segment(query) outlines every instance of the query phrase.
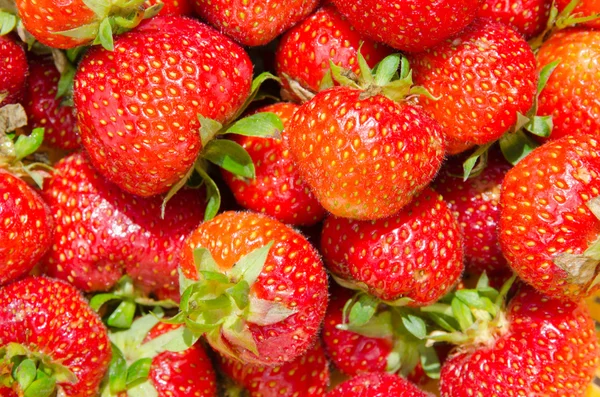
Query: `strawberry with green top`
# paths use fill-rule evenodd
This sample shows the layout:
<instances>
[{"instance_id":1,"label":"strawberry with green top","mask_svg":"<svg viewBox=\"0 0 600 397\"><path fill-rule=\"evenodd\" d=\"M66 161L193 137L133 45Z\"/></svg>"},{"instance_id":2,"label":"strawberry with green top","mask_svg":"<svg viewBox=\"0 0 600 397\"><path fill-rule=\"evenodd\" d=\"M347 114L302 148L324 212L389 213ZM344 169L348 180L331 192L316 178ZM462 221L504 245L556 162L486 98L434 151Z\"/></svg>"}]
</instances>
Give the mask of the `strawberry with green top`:
<instances>
[{"instance_id":1,"label":"strawberry with green top","mask_svg":"<svg viewBox=\"0 0 600 397\"><path fill-rule=\"evenodd\" d=\"M419 388L408 381L395 375L379 372L373 372L362 374L354 377L344 382L326 394L325 397L343 397L347 396L360 397L432 397L432 395L419 389Z\"/></svg>"}]
</instances>

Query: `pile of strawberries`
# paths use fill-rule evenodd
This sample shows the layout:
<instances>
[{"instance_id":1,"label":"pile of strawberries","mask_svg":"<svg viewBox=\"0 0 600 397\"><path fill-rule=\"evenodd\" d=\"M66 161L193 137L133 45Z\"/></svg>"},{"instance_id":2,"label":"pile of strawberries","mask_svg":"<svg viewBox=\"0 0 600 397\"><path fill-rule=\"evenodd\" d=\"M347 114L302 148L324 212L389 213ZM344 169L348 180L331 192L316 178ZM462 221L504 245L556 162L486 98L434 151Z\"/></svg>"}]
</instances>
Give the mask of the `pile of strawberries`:
<instances>
[{"instance_id":1,"label":"pile of strawberries","mask_svg":"<svg viewBox=\"0 0 600 397\"><path fill-rule=\"evenodd\" d=\"M10 0L0 2L0 397L184 397L417 397L439 395L446 397L583 397L600 362L596 327L583 300L600 290L600 30L600 5L592 0L162 0Z\"/></svg>"}]
</instances>

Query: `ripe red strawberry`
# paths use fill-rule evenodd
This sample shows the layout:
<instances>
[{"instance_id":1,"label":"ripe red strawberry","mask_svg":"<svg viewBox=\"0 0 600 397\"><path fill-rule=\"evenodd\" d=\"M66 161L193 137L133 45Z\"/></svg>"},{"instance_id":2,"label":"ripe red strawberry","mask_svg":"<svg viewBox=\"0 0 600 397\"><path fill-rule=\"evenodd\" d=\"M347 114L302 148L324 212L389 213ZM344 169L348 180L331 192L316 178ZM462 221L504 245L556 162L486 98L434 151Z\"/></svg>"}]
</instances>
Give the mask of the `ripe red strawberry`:
<instances>
[{"instance_id":1,"label":"ripe red strawberry","mask_svg":"<svg viewBox=\"0 0 600 397\"><path fill-rule=\"evenodd\" d=\"M52 217L49 208L37 192L20 179L4 170L0 169L0 197L1 201L0 210L0 286L27 273L35 266L50 247L52 241L53 225Z\"/></svg>"},{"instance_id":2,"label":"ripe red strawberry","mask_svg":"<svg viewBox=\"0 0 600 397\"><path fill-rule=\"evenodd\" d=\"M83 291L107 291L126 273L132 277L135 285L145 293L155 295L160 299L179 299L177 269L184 240L203 219L203 196L196 190L182 190L167 205L164 220L160 216L162 197L141 198L125 193L99 175L82 153L76 153L65 158L55 165L54 175L45 182L44 193L57 225L52 247L45 259L45 265L47 274L70 282Z\"/></svg>"},{"instance_id":3,"label":"ripe red strawberry","mask_svg":"<svg viewBox=\"0 0 600 397\"><path fill-rule=\"evenodd\" d=\"M578 135L549 142L533 151L506 174L501 193L500 238L501 247L511 267L521 278L543 293L556 298L578 300L600 289L596 276L600 270L597 247L600 234L600 199L600 159L598 155L599 139L585 135Z\"/></svg>"},{"instance_id":4,"label":"ripe red strawberry","mask_svg":"<svg viewBox=\"0 0 600 397\"><path fill-rule=\"evenodd\" d=\"M313 93L320 91L322 81L330 69L330 61L337 65L350 70L359 75L360 70L357 58L358 49L372 68L386 56L390 54L389 48L361 36L333 6L326 6L317 11L283 35L276 51L276 68L278 76L282 79L283 91L291 98L298 100L311 98L301 98L297 94L298 88L291 88L288 78L292 80L294 84L299 84L301 88Z\"/></svg>"},{"instance_id":5,"label":"ripe red strawberry","mask_svg":"<svg viewBox=\"0 0 600 397\"><path fill-rule=\"evenodd\" d=\"M486 167L481 174L472 177L465 181L457 175L462 175L462 158L450 160L442 169L433 185L434 189L441 194L461 226L464 245L464 252L466 269L477 274L485 271L489 273L508 270L508 266L500 248L497 229L500 219L500 189L506 173L512 166L495 153L490 153Z\"/></svg>"},{"instance_id":6,"label":"ripe red strawberry","mask_svg":"<svg viewBox=\"0 0 600 397\"><path fill-rule=\"evenodd\" d=\"M231 118L249 95L252 71L249 58L242 48L211 28L190 18L172 16L154 18L134 31L119 36L115 41L115 51L111 52L99 47L92 48L80 63L74 82L74 102L77 109L79 128L83 143L95 167L110 180L126 191L141 196L149 196L165 192L187 175L199 154L202 146L197 115L223 122Z\"/></svg>"},{"instance_id":7,"label":"ripe red strawberry","mask_svg":"<svg viewBox=\"0 0 600 397\"><path fill-rule=\"evenodd\" d=\"M493 396L543 396L548 397L583 396L598 364L599 351L593 321L585 304L552 299L538 293L529 287L523 287L509 303L505 313L493 320L488 329L484 326L478 334L473 328L467 335L475 335L476 340L464 342L452 352L442 368L440 387L442 397Z\"/></svg>"},{"instance_id":8,"label":"ripe red strawberry","mask_svg":"<svg viewBox=\"0 0 600 397\"><path fill-rule=\"evenodd\" d=\"M444 147L439 124L418 109L405 103L398 103L382 95L365 95L364 91L347 87L336 87L319 93L311 100L300 107L289 126L285 138L301 175L324 208L336 216L360 219L376 219L391 216L411 201L413 197L431 181L441 165Z\"/></svg>"},{"instance_id":9,"label":"ripe red strawberry","mask_svg":"<svg viewBox=\"0 0 600 397\"><path fill-rule=\"evenodd\" d=\"M0 36L0 105L10 104L20 102L26 83L28 72L28 67L25 50L11 35Z\"/></svg>"},{"instance_id":10,"label":"ripe red strawberry","mask_svg":"<svg viewBox=\"0 0 600 397\"><path fill-rule=\"evenodd\" d=\"M448 146L448 153L457 153L464 149L465 144L475 144L482 145L496 140L517 123L517 112L524 114L532 107L538 79L535 68L535 60L532 50L522 36L500 23L479 19L469 26L461 35L425 52L412 55L410 59L414 74L415 83L422 86L439 99L433 100L424 96L420 96L420 102L424 109L440 122L449 141Z\"/></svg>"},{"instance_id":11,"label":"ripe red strawberry","mask_svg":"<svg viewBox=\"0 0 600 397\"><path fill-rule=\"evenodd\" d=\"M152 6L157 4L162 3L162 7L157 16L177 15L182 16L190 16L193 12L193 8L190 0L150 0L145 3Z\"/></svg>"},{"instance_id":12,"label":"ripe red strawberry","mask_svg":"<svg viewBox=\"0 0 600 397\"><path fill-rule=\"evenodd\" d=\"M410 298L410 306L421 306L433 303L450 290L457 282L463 270L463 247L459 225L440 195L427 188L401 211L392 217L375 221L361 221L339 218L331 216L325 220L321 241L321 250L327 267L337 278L356 289L360 289L382 300L393 301L403 298Z\"/></svg>"},{"instance_id":13,"label":"ripe red strawberry","mask_svg":"<svg viewBox=\"0 0 600 397\"><path fill-rule=\"evenodd\" d=\"M596 77L600 69L595 63L589 61L600 54L598 47L600 43L600 32L588 29L576 28L557 32L544 42L537 55L538 69L554 61L560 60L539 97L538 115L552 115L553 129L550 138L557 139L567 135L579 133L597 135L600 127L600 110L596 104Z\"/></svg>"},{"instance_id":14,"label":"ripe red strawberry","mask_svg":"<svg viewBox=\"0 0 600 397\"><path fill-rule=\"evenodd\" d=\"M485 18L489 18L510 26L520 33L527 39L531 38L543 32L549 17L552 4L552 0L512 0L508 2L500 0L485 0L478 12L478 17Z\"/></svg>"},{"instance_id":15,"label":"ripe red strawberry","mask_svg":"<svg viewBox=\"0 0 600 397\"><path fill-rule=\"evenodd\" d=\"M51 58L36 58L30 62L30 73L28 78L24 101L24 107L28 116L28 125L32 128L44 127L44 143L49 146L67 150L77 149L80 145L80 139L77 131L75 111L73 107L61 104L61 98L56 98L57 91L60 75Z\"/></svg>"},{"instance_id":16,"label":"ripe red strawberry","mask_svg":"<svg viewBox=\"0 0 600 397\"><path fill-rule=\"evenodd\" d=\"M299 175L288 150L284 148L282 140L276 139L238 135L233 139L247 151L252 159L256 169L256 178L248 181L242 179L229 172L223 170L223 177L235 196L237 202L245 208L272 216L282 222L293 225L310 225L318 222L324 217L326 213ZM262 108L258 112L270 112L276 114L281 120L285 128L299 106L289 103L279 103ZM281 133L286 134L285 130Z\"/></svg>"},{"instance_id":17,"label":"ripe red strawberry","mask_svg":"<svg viewBox=\"0 0 600 397\"><path fill-rule=\"evenodd\" d=\"M233 359L219 356L220 367L224 374L231 378L247 392L248 397L322 397L325 393L329 384L329 375L328 362L320 343L316 343L308 352L292 361L277 366L269 367L257 365L245 365Z\"/></svg>"},{"instance_id":18,"label":"ripe red strawberry","mask_svg":"<svg viewBox=\"0 0 600 397\"><path fill-rule=\"evenodd\" d=\"M432 397L432 395L421 390L408 381L396 375L378 372L370 373L359 375L344 382L331 391L326 394L325 397L385 397Z\"/></svg>"},{"instance_id":19,"label":"ripe red strawberry","mask_svg":"<svg viewBox=\"0 0 600 397\"><path fill-rule=\"evenodd\" d=\"M97 396L100 383L108 367L111 357L110 343L106 329L98 317L90 308L78 290L64 282L43 277L29 277L0 288L0 372L0 395L7 396L19 395L46 396L52 395L55 390L61 395L72 397ZM11 373L14 365L18 365L15 380ZM10 387L14 393L9 392Z\"/></svg>"},{"instance_id":20,"label":"ripe red strawberry","mask_svg":"<svg viewBox=\"0 0 600 397\"><path fill-rule=\"evenodd\" d=\"M242 44L248 46L258 46L267 44L311 13L318 6L319 0L266 0L240 1L233 3L228 0L193 0L194 9L199 16L225 34Z\"/></svg>"},{"instance_id":21,"label":"ripe red strawberry","mask_svg":"<svg viewBox=\"0 0 600 397\"><path fill-rule=\"evenodd\" d=\"M210 345L222 354L239 360L246 364L276 365L293 360L306 352L314 343L326 310L327 300L327 278L321 260L316 251L305 238L293 229L265 215L247 212L225 212L199 226L189 238L180 263L185 279L181 308L182 312L176 317L181 321L186 318L186 323L197 339L204 332Z\"/></svg>"},{"instance_id":22,"label":"ripe red strawberry","mask_svg":"<svg viewBox=\"0 0 600 397\"><path fill-rule=\"evenodd\" d=\"M474 18L480 5L480 0L443 0L433 3L421 0L397 0L382 2L378 0L333 0L333 2L340 11L358 31L366 36L402 51L418 52L431 47L456 34L463 30Z\"/></svg>"},{"instance_id":23,"label":"ripe red strawberry","mask_svg":"<svg viewBox=\"0 0 600 397\"><path fill-rule=\"evenodd\" d=\"M579 24L588 28L596 28L600 27L600 21L597 17L598 14L600 14L600 5L594 0L579 0L575 8L571 11L571 16L577 18L586 17L590 17L597 16L588 21ZM556 0L556 6L561 13L573 0Z\"/></svg>"}]
</instances>

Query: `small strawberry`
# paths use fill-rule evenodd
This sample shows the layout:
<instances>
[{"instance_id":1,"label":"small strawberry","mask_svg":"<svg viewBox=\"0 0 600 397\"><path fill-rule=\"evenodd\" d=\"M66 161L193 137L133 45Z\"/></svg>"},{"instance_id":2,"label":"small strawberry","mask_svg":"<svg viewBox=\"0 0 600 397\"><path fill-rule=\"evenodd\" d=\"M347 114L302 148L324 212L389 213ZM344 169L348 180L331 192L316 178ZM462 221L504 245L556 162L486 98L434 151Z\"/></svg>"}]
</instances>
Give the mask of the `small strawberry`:
<instances>
[{"instance_id":1,"label":"small strawberry","mask_svg":"<svg viewBox=\"0 0 600 397\"><path fill-rule=\"evenodd\" d=\"M600 289L598 245L600 234L600 159L598 155L599 139L586 135L564 137L547 143L532 152L507 173L502 187L499 238L504 255L515 272L524 280L543 293L556 298L578 300L589 295Z\"/></svg>"},{"instance_id":2,"label":"small strawberry","mask_svg":"<svg viewBox=\"0 0 600 397\"><path fill-rule=\"evenodd\" d=\"M459 35L425 52L411 55L410 61L413 68L415 83L424 86L437 100L421 96L420 103L424 109L440 122L448 139L448 153L454 154L464 150L465 145L472 144L482 145L496 140L515 125L518 119L518 113L525 114L533 106L538 77L535 68L535 60L532 50L524 39L518 33L502 24L482 19L478 19Z\"/></svg>"},{"instance_id":3,"label":"small strawberry","mask_svg":"<svg viewBox=\"0 0 600 397\"><path fill-rule=\"evenodd\" d=\"M0 36L0 105L10 104L20 102L26 85L26 81L28 73L28 67L26 55L24 48L14 39L12 35Z\"/></svg>"},{"instance_id":4,"label":"small strawberry","mask_svg":"<svg viewBox=\"0 0 600 397\"><path fill-rule=\"evenodd\" d=\"M301 179L287 149L285 149L280 139L276 139L238 135L233 139L242 146L250 155L256 168L256 177L248 181L223 170L223 177L235 196L238 203L246 208L269 215L284 223L295 225L310 225L318 222L326 215L325 211ZM270 112L276 114L281 120L285 128L299 106L289 103L279 103L262 108L258 112ZM285 129L281 134L286 134Z\"/></svg>"},{"instance_id":5,"label":"small strawberry","mask_svg":"<svg viewBox=\"0 0 600 397\"><path fill-rule=\"evenodd\" d=\"M77 289L64 282L43 277L29 277L0 288L0 372L0 396L30 396L43 397L55 395L74 397L96 396L102 379L111 359L110 343L106 329L98 317L90 308Z\"/></svg>"},{"instance_id":6,"label":"small strawberry","mask_svg":"<svg viewBox=\"0 0 600 397\"><path fill-rule=\"evenodd\" d=\"M219 356L220 366L223 373L233 380L236 384L232 389L243 388L247 392L248 397L322 397L325 393L329 384L329 373L328 362L322 347L318 342L304 354L293 361L276 366L268 367L257 365L245 365L233 359Z\"/></svg>"},{"instance_id":7,"label":"small strawberry","mask_svg":"<svg viewBox=\"0 0 600 397\"><path fill-rule=\"evenodd\" d=\"M473 20L480 6L480 0L441 0L434 3L427 0L393 0L383 2L379 0L333 0L334 4L356 29L359 33L402 51L419 52L431 47L460 32Z\"/></svg>"},{"instance_id":8,"label":"small strawberry","mask_svg":"<svg viewBox=\"0 0 600 397\"><path fill-rule=\"evenodd\" d=\"M360 54L361 78L356 82L348 78L351 73L331 64L333 77L348 86L335 87L320 92L312 99L301 106L295 114L284 137L301 175L324 208L336 216L358 219L377 219L391 216L411 201L414 195L424 188L433 178L441 165L444 149L441 126L421 110L404 102L405 95L412 93L412 82L406 63L397 55L392 55L384 59L374 74ZM403 66L398 80L391 81L402 61Z\"/></svg>"},{"instance_id":9,"label":"small strawberry","mask_svg":"<svg viewBox=\"0 0 600 397\"><path fill-rule=\"evenodd\" d=\"M531 38L543 32L549 17L552 4L552 0L512 0L508 2L500 0L485 0L481 6L478 13L478 17L491 19L510 26L520 33L527 39Z\"/></svg>"},{"instance_id":10,"label":"small strawberry","mask_svg":"<svg viewBox=\"0 0 600 397\"><path fill-rule=\"evenodd\" d=\"M199 226L188 239L181 262L182 278L181 284L182 294L180 312L174 319L185 323L192 337L181 341L183 348L205 334L210 345L223 355L237 359L246 364L277 365L293 360L306 352L315 342L327 306L327 279L321 260L316 251L304 237L290 227L264 215L247 212L225 212Z\"/></svg>"},{"instance_id":11,"label":"small strawberry","mask_svg":"<svg viewBox=\"0 0 600 397\"><path fill-rule=\"evenodd\" d=\"M198 191L184 190L175 195L167 207L164 220L160 218L161 197L141 198L125 193L99 175L82 153L76 153L65 158L56 164L53 175L45 183L44 194L53 214L56 228L52 247L44 261L46 274L68 281L84 291L105 291L114 286L124 273L131 276L136 287L148 294L153 294L160 299L178 299L177 269L184 240L203 219L203 197Z\"/></svg>"},{"instance_id":12,"label":"small strawberry","mask_svg":"<svg viewBox=\"0 0 600 397\"><path fill-rule=\"evenodd\" d=\"M193 19L177 16L153 18L134 31L119 36L115 41L115 51L111 52L99 47L91 48L79 65L74 84L74 101L78 116L78 125L83 143L95 167L106 177L126 191L143 197L166 192L189 174L203 146L198 115L221 122L229 120L250 94L252 66L248 57L242 48L211 28Z\"/></svg>"},{"instance_id":13,"label":"small strawberry","mask_svg":"<svg viewBox=\"0 0 600 397\"><path fill-rule=\"evenodd\" d=\"M283 35L276 51L276 68L278 76L282 79L284 94L296 100L306 100L320 90L322 81L329 72L330 68L330 61L343 68L351 70L358 75L360 71L357 55L359 49L369 65L373 67L386 56L390 54L390 50L386 47L371 40L363 38L333 6L326 6L317 11ZM305 89L309 92L302 94Z\"/></svg>"},{"instance_id":14,"label":"small strawberry","mask_svg":"<svg viewBox=\"0 0 600 397\"><path fill-rule=\"evenodd\" d=\"M372 372L356 376L344 382L326 394L325 397L415 397L432 397L432 395L421 390L408 381L395 375L386 373L376 372Z\"/></svg>"},{"instance_id":15,"label":"small strawberry","mask_svg":"<svg viewBox=\"0 0 600 397\"><path fill-rule=\"evenodd\" d=\"M33 128L44 128L45 138L44 143L49 146L66 150L75 150L81 145L77 130L74 107L61 104L61 99L57 97L58 83L61 77L51 58L33 58L30 64L30 73L28 78L24 101L24 106L28 116L28 125Z\"/></svg>"},{"instance_id":16,"label":"small strawberry","mask_svg":"<svg viewBox=\"0 0 600 397\"><path fill-rule=\"evenodd\" d=\"M268 43L310 14L318 6L319 0L260 0L232 2L228 0L193 0L194 9L199 16L222 32L243 45L250 46L260 46Z\"/></svg>"},{"instance_id":17,"label":"small strawberry","mask_svg":"<svg viewBox=\"0 0 600 397\"><path fill-rule=\"evenodd\" d=\"M331 216L325 220L321 240L321 249L327 268L343 286L362 290L375 297L387 301L396 301L413 306L421 306L433 303L450 290L458 281L463 270L463 247L459 225L441 196L427 188L401 211L392 217L373 221L361 221L339 218Z\"/></svg>"},{"instance_id":18,"label":"small strawberry","mask_svg":"<svg viewBox=\"0 0 600 397\"><path fill-rule=\"evenodd\" d=\"M596 97L595 93L599 88L596 82L596 76L600 71L600 67L590 60L600 55L600 32L581 28L573 28L554 33L541 47L537 55L538 69L554 61L559 62L539 97L538 114L547 115L552 115L553 127L550 139L557 139L567 135L583 133L597 136L600 128L600 109L596 104Z\"/></svg>"}]
</instances>

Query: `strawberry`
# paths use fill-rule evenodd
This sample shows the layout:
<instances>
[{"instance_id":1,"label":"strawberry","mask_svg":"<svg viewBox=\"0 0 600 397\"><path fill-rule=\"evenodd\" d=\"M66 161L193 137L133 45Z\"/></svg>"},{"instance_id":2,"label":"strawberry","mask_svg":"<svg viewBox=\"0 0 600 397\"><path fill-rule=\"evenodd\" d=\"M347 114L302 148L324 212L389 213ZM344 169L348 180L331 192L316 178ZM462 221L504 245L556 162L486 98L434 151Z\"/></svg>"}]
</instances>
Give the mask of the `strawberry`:
<instances>
[{"instance_id":1,"label":"strawberry","mask_svg":"<svg viewBox=\"0 0 600 397\"><path fill-rule=\"evenodd\" d=\"M493 19L493 20L510 26L520 33L527 39L531 38L543 32L549 17L552 4L552 0L511 0L509 3L501 0L485 0L478 12L478 17Z\"/></svg>"},{"instance_id":2,"label":"strawberry","mask_svg":"<svg viewBox=\"0 0 600 397\"><path fill-rule=\"evenodd\" d=\"M574 18L573 23L577 23L588 28L596 28L600 27L600 20L598 20L598 14L600 14L600 6L595 0L556 0L556 6L561 13L565 11L565 9L573 7L572 6L575 2L575 7L571 9L570 16ZM579 21L578 19L583 19Z\"/></svg>"},{"instance_id":3,"label":"strawberry","mask_svg":"<svg viewBox=\"0 0 600 397\"><path fill-rule=\"evenodd\" d=\"M598 241L600 234L600 201L599 197L600 181L600 158L598 154L599 139L586 135L564 137L547 143L532 152L507 173L502 187L499 238L503 252L513 270L524 280L545 294L556 298L578 300L600 289L598 274L599 270Z\"/></svg>"},{"instance_id":4,"label":"strawberry","mask_svg":"<svg viewBox=\"0 0 600 397\"><path fill-rule=\"evenodd\" d=\"M76 125L76 117L73 106L61 105L61 99L57 97L58 82L61 76L51 58L33 58L29 67L30 72L27 82L27 88L25 93L24 106L28 116L28 125L33 128L44 127L45 139L44 143L49 146L66 150L75 150L81 145Z\"/></svg>"},{"instance_id":5,"label":"strawberry","mask_svg":"<svg viewBox=\"0 0 600 397\"><path fill-rule=\"evenodd\" d=\"M478 19L457 37L425 52L411 55L410 61L413 68L415 83L423 86L439 99L437 101L421 95L420 102L424 109L440 122L449 141L448 152L453 154L465 149L465 144L482 145L496 140L517 123L518 113L524 114L532 107L536 93L537 77L533 52L525 40L515 31L499 23Z\"/></svg>"},{"instance_id":6,"label":"strawberry","mask_svg":"<svg viewBox=\"0 0 600 397\"><path fill-rule=\"evenodd\" d=\"M223 171L223 177L235 196L238 203L246 208L269 215L284 223L295 225L311 225L321 220L325 215L325 211L301 179L291 158L289 151L284 148L282 140L238 135L233 139L242 146L250 155L256 168L256 178L249 181L244 180L227 171ZM276 114L281 120L285 127L299 106L289 103L279 103L262 108L258 112L270 112Z\"/></svg>"},{"instance_id":7,"label":"strawberry","mask_svg":"<svg viewBox=\"0 0 600 397\"><path fill-rule=\"evenodd\" d=\"M343 286L362 290L377 298L387 301L400 301L411 306L421 306L433 303L450 290L457 282L463 270L463 247L459 225L441 196L427 188L401 211L392 217L375 221L361 221L339 218L331 216L325 220L321 240L321 249L327 268Z\"/></svg>"},{"instance_id":8,"label":"strawberry","mask_svg":"<svg viewBox=\"0 0 600 397\"><path fill-rule=\"evenodd\" d=\"M111 359L110 343L106 329L98 317L90 308L78 290L64 282L43 277L29 277L0 288L0 335L0 395L5 396L19 395L42 397L57 394L72 397L94 396L98 394L99 386Z\"/></svg>"},{"instance_id":9,"label":"strawberry","mask_svg":"<svg viewBox=\"0 0 600 397\"><path fill-rule=\"evenodd\" d=\"M157 16L177 15L182 16L188 16L192 15L193 11L192 5L190 0L149 0L145 4L152 6L162 3L162 7Z\"/></svg>"},{"instance_id":10,"label":"strawberry","mask_svg":"<svg viewBox=\"0 0 600 397\"><path fill-rule=\"evenodd\" d=\"M21 45L10 35L0 36L0 105L10 104L20 102L26 83L28 72L28 65L25 51Z\"/></svg>"},{"instance_id":11,"label":"strawberry","mask_svg":"<svg viewBox=\"0 0 600 397\"><path fill-rule=\"evenodd\" d=\"M276 68L278 76L282 79L283 92L288 96L296 100L307 99L320 90L323 79L328 75L330 62L359 74L360 70L357 57L358 48L370 66L373 67L386 56L390 54L390 50L386 47L371 40L363 38L333 6L326 6L317 11L283 35L276 51ZM303 90L309 91L301 96Z\"/></svg>"},{"instance_id":12,"label":"strawberry","mask_svg":"<svg viewBox=\"0 0 600 397\"><path fill-rule=\"evenodd\" d=\"M597 89L595 77L599 69L594 62L590 62L598 53L597 49L600 44L600 32L579 28L575 28L556 32L541 47L537 55L538 69L554 61L560 61L549 79L547 84L539 96L538 114L552 114L553 128L550 139L557 139L567 135L579 133L598 135L600 113L600 109L595 105L596 97L594 93Z\"/></svg>"},{"instance_id":13,"label":"strawberry","mask_svg":"<svg viewBox=\"0 0 600 397\"><path fill-rule=\"evenodd\" d=\"M247 212L225 212L199 226L188 239L180 264L183 277L181 285L182 293L180 312L174 319L186 323L192 337L181 341L184 348L205 334L210 345L222 354L239 360L245 364L278 365L295 359L306 352L315 342L327 306L327 279L321 260L316 251L304 237L290 227L264 215Z\"/></svg>"},{"instance_id":14,"label":"strawberry","mask_svg":"<svg viewBox=\"0 0 600 397\"><path fill-rule=\"evenodd\" d=\"M195 20L179 16L155 17L134 31L119 36L115 41L115 51L111 52L99 47L92 48L81 61L74 81L74 101L78 116L78 125L83 143L95 167L106 177L125 191L142 196L149 196L166 192L189 173L203 146L199 132L200 124L196 114L222 122L232 117L250 93L252 69L249 58L242 48L211 28Z\"/></svg>"},{"instance_id":15,"label":"strawberry","mask_svg":"<svg viewBox=\"0 0 600 397\"><path fill-rule=\"evenodd\" d=\"M203 219L203 197L195 190L180 191L167 206L164 220L160 216L161 197L141 198L125 193L99 175L82 153L76 153L65 158L56 164L54 174L45 182L44 195L51 209L56 226L52 247L44 261L46 274L68 281L84 291L105 291L111 288L125 272L132 277L136 286L147 294L151 293L161 299L178 299L177 269L184 240Z\"/></svg>"},{"instance_id":16,"label":"strawberry","mask_svg":"<svg viewBox=\"0 0 600 397\"><path fill-rule=\"evenodd\" d=\"M196 13L202 18L222 32L243 45L250 46L260 46L268 43L310 14L318 6L319 0L260 0L232 2L228 0L194 0L193 4Z\"/></svg>"},{"instance_id":17,"label":"strawberry","mask_svg":"<svg viewBox=\"0 0 600 397\"><path fill-rule=\"evenodd\" d=\"M466 181L456 176L462 174L462 162L452 158L442 169L433 185L434 189L441 194L461 226L464 246L465 263L467 270L476 273L484 271L491 273L508 270L508 266L503 256L498 240L497 228L500 221L500 190L506 172L510 169L511 165L495 153L490 153L486 167L479 175L473 176Z\"/></svg>"},{"instance_id":18,"label":"strawberry","mask_svg":"<svg viewBox=\"0 0 600 397\"><path fill-rule=\"evenodd\" d=\"M246 390L249 397L321 397L325 394L329 381L329 372L327 359L321 346L318 342L304 354L293 361L276 366L268 367L257 365L245 365L233 359L219 356L220 367L224 374L233 379L238 386Z\"/></svg>"},{"instance_id":19,"label":"strawberry","mask_svg":"<svg viewBox=\"0 0 600 397\"><path fill-rule=\"evenodd\" d=\"M320 92L311 100L302 105L295 114L284 137L301 175L324 208L336 216L358 219L378 219L390 216L402 209L409 201L433 179L441 164L444 148L441 129L438 123L419 109L406 103L403 98L411 89L411 75L403 66L399 80L391 81L401 61L399 56L393 55L384 59L375 74L369 69L363 57L359 54L362 73L360 82L355 82L346 77L352 72L342 72L339 67L332 65L333 78L351 86L334 87Z\"/></svg>"},{"instance_id":20,"label":"strawberry","mask_svg":"<svg viewBox=\"0 0 600 397\"><path fill-rule=\"evenodd\" d=\"M375 40L380 41L392 47L402 51L419 52L431 47L456 34L463 30L474 18L480 5L480 0L442 0L434 3L422 0L395 0L383 2L379 0L333 0L334 4L356 29L360 33Z\"/></svg>"},{"instance_id":21,"label":"strawberry","mask_svg":"<svg viewBox=\"0 0 600 397\"><path fill-rule=\"evenodd\" d=\"M378 372L373 372L356 376L344 382L331 391L326 394L325 397L344 397L348 396L359 397L432 397L432 395L421 390L408 381L395 375Z\"/></svg>"},{"instance_id":22,"label":"strawberry","mask_svg":"<svg viewBox=\"0 0 600 397\"><path fill-rule=\"evenodd\" d=\"M0 169L0 197L2 197L2 205L0 205L0 286L29 272L35 266L50 247L52 241L53 227L52 217L48 207L39 194L22 180L6 171Z\"/></svg>"}]
</instances>

